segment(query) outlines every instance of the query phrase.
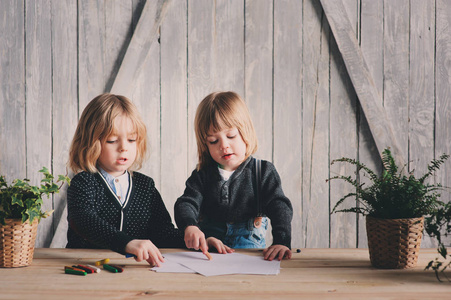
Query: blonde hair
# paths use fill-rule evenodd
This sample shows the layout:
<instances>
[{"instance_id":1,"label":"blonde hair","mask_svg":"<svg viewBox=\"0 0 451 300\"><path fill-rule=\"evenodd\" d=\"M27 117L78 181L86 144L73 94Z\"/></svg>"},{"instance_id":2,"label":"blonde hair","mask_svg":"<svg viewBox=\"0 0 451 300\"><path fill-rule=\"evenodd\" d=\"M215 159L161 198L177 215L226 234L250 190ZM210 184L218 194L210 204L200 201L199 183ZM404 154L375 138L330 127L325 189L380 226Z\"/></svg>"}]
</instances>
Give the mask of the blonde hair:
<instances>
[{"instance_id":1,"label":"blonde hair","mask_svg":"<svg viewBox=\"0 0 451 300\"><path fill-rule=\"evenodd\" d=\"M236 127L246 145L245 159L256 152L258 145L256 133L247 107L245 103L237 93L229 91L227 92L215 92L208 95L202 100L197 109L194 123L198 152L198 162L197 169L199 170L214 162L209 152L207 144L207 138L209 130L220 131L229 128Z\"/></svg>"},{"instance_id":2,"label":"blonde hair","mask_svg":"<svg viewBox=\"0 0 451 300\"><path fill-rule=\"evenodd\" d=\"M98 171L96 164L101 152L101 145L114 131L114 121L117 116L123 114L131 120L137 135L136 141L137 145L137 151L136 158L130 169L137 170L141 168L146 156L147 150L147 132L146 127L139 114L135 105L127 98L123 96L105 93L94 98L85 108L80 118L70 147L68 165L69 168L76 173L82 171L94 173Z\"/></svg>"}]
</instances>

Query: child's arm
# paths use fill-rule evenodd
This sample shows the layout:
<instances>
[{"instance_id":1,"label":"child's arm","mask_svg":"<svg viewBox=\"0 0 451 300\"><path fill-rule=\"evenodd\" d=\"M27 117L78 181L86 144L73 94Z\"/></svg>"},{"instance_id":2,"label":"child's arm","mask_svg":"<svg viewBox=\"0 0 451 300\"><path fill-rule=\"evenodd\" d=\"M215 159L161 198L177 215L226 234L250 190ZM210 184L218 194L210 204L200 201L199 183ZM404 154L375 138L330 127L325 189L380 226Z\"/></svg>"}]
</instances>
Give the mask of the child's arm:
<instances>
[{"instance_id":1,"label":"child's arm","mask_svg":"<svg viewBox=\"0 0 451 300\"><path fill-rule=\"evenodd\" d=\"M271 219L273 242L273 246L284 246L286 249L283 250L284 253L291 248L291 222L293 215L293 209L290 200L285 195L282 189L281 180L279 175L273 164L264 160L265 164L262 163L262 195L265 195L263 199L263 212Z\"/></svg>"},{"instance_id":2,"label":"child's arm","mask_svg":"<svg viewBox=\"0 0 451 300\"><path fill-rule=\"evenodd\" d=\"M174 215L176 223L179 228L183 230L192 225L197 226L199 218L200 210L203 200L203 192L205 188L205 179L201 177L200 172L194 170L191 175L187 180L185 189L183 195L178 198L174 206Z\"/></svg>"},{"instance_id":3,"label":"child's arm","mask_svg":"<svg viewBox=\"0 0 451 300\"><path fill-rule=\"evenodd\" d=\"M126 252L134 255L137 262L142 262L140 261L145 260L152 266L156 266L160 267L162 262L164 262L164 259L158 248L149 240L140 240L136 239L131 241L126 245L125 250Z\"/></svg>"}]
</instances>

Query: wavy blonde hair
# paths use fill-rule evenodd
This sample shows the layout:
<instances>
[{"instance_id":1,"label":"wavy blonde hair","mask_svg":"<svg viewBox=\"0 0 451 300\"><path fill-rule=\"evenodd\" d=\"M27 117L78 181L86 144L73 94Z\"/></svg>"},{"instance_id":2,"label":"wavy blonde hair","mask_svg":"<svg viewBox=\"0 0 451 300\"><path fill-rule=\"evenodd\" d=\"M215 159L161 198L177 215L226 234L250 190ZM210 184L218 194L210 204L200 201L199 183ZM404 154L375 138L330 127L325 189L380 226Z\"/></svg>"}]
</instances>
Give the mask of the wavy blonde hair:
<instances>
[{"instance_id":1,"label":"wavy blonde hair","mask_svg":"<svg viewBox=\"0 0 451 300\"><path fill-rule=\"evenodd\" d=\"M133 164L130 168L132 170L137 170L141 168L147 153L147 132L146 127L140 116L135 105L127 98L123 96L105 93L94 98L85 108L80 118L70 147L68 165L69 168L76 173L82 171L94 173L98 171L96 165L101 152L101 145L114 131L114 121L117 116L123 114L131 120L135 130L137 137L136 141L137 145L137 151L136 158Z\"/></svg>"},{"instance_id":2,"label":"wavy blonde hair","mask_svg":"<svg viewBox=\"0 0 451 300\"><path fill-rule=\"evenodd\" d=\"M215 92L210 94L203 99L199 105L196 112L194 124L198 151L198 160L197 171L214 162L209 152L207 144L207 138L209 130L219 131L230 128L236 127L246 145L246 150L245 157L246 159L257 151L258 145L256 133L247 106L241 97L235 92L227 91L229 92Z\"/></svg>"}]
</instances>

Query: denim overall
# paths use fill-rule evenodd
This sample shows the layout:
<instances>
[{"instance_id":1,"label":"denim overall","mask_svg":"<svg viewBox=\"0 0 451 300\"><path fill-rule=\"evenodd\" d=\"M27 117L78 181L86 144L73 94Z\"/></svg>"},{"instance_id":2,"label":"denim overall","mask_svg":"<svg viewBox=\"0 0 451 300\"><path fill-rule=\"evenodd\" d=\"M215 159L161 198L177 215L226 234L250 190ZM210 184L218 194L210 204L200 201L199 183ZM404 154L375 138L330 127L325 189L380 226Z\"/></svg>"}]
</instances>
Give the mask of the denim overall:
<instances>
[{"instance_id":1,"label":"denim overall","mask_svg":"<svg viewBox=\"0 0 451 300\"><path fill-rule=\"evenodd\" d=\"M212 220L205 220L199 223L201 229L207 237L212 236L218 238L226 245L232 248L238 249L239 248L265 248L266 246L265 238L268 225L268 218L263 216L261 225L258 229L254 225L254 218L244 222L229 223L210 221Z\"/></svg>"}]
</instances>

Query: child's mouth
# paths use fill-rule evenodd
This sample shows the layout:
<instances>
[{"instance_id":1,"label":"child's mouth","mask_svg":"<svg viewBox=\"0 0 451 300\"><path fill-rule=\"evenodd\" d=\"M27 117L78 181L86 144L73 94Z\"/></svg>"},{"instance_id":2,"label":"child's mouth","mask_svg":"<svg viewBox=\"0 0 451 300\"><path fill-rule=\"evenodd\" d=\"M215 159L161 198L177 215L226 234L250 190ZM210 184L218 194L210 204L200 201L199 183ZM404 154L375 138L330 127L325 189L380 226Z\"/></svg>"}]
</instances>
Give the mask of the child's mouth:
<instances>
[{"instance_id":1,"label":"child's mouth","mask_svg":"<svg viewBox=\"0 0 451 300\"><path fill-rule=\"evenodd\" d=\"M233 154L231 153L229 154L227 154L222 157L227 160L231 158Z\"/></svg>"}]
</instances>

